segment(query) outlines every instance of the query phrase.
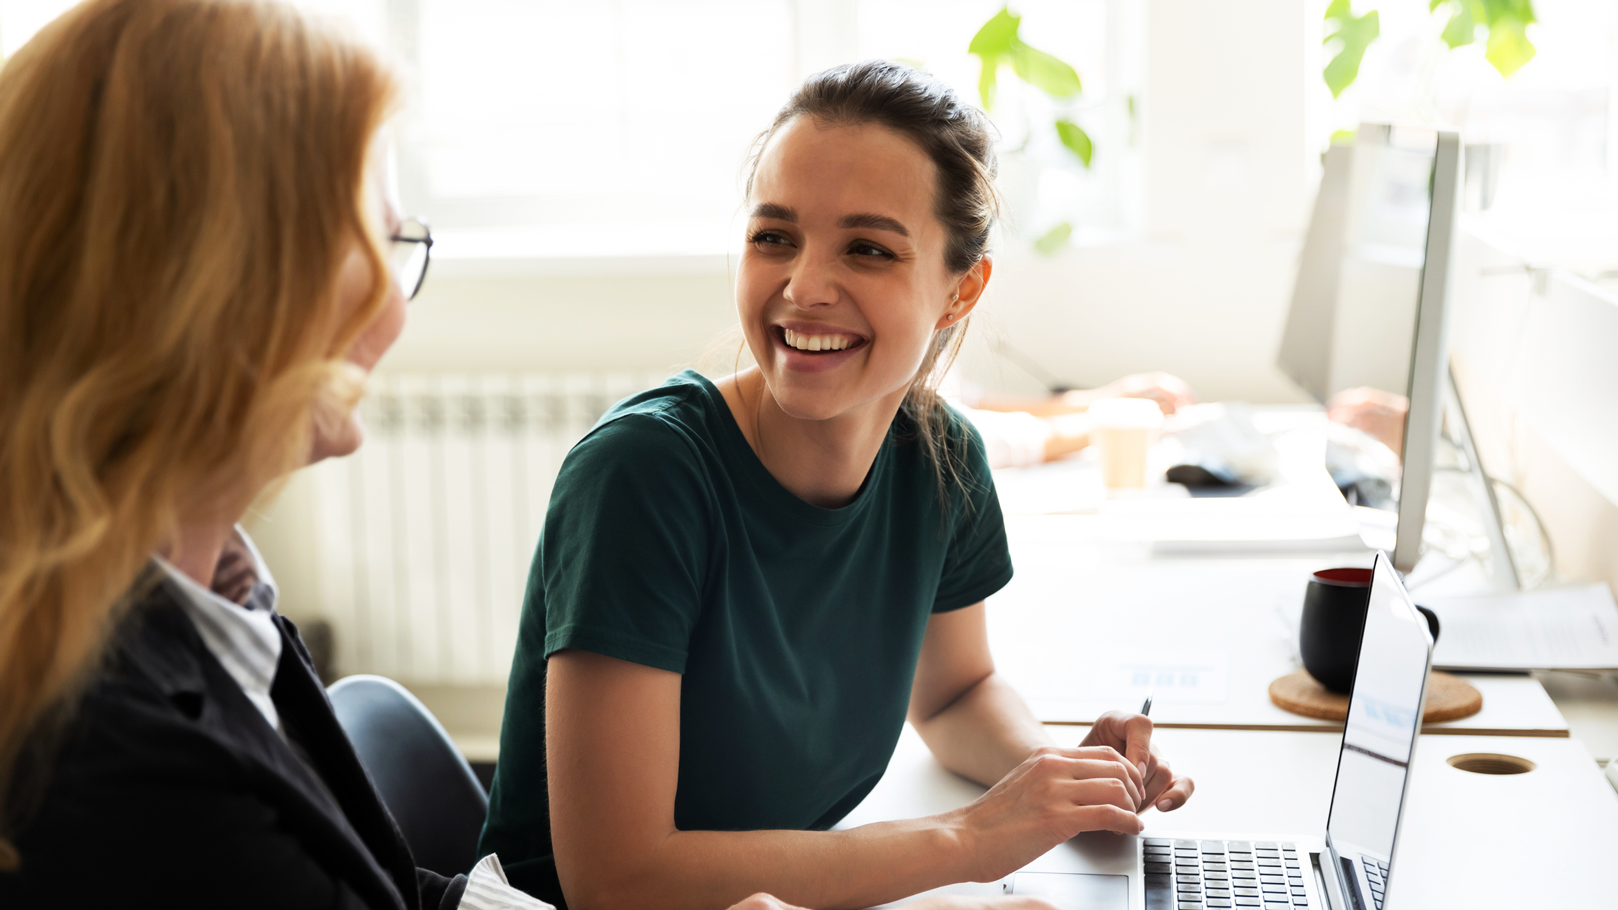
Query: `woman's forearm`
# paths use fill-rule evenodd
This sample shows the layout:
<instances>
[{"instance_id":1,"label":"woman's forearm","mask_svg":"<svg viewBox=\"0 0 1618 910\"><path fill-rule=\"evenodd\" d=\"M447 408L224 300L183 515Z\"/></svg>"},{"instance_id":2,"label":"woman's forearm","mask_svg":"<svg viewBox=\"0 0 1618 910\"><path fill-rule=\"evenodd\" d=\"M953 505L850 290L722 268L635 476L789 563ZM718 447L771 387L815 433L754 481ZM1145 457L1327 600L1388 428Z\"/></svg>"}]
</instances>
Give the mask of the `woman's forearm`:
<instances>
[{"instance_id":1,"label":"woman's forearm","mask_svg":"<svg viewBox=\"0 0 1618 910\"><path fill-rule=\"evenodd\" d=\"M859 908L887 902L963 879L968 848L964 831L947 816L877 823L843 831L675 831L652 850L616 857L611 871L597 866L589 881L575 881L564 872L562 884L573 910L639 910L652 906L669 909L726 907L756 892L767 891L791 904L819 908Z\"/></svg>"},{"instance_id":2,"label":"woman's forearm","mask_svg":"<svg viewBox=\"0 0 1618 910\"><path fill-rule=\"evenodd\" d=\"M912 718L913 725L939 761L952 771L986 786L992 786L1037 749L1054 743L1022 699L998 673L991 672L939 712L928 718Z\"/></svg>"}]
</instances>

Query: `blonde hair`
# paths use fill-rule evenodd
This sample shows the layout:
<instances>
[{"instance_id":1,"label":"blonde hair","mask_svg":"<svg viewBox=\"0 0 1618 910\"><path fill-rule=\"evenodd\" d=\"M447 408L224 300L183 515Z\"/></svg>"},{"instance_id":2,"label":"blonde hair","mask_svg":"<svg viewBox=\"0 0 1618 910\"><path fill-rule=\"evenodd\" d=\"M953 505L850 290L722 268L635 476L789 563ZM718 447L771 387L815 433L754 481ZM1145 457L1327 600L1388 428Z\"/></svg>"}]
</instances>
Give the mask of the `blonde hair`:
<instances>
[{"instance_id":1,"label":"blonde hair","mask_svg":"<svg viewBox=\"0 0 1618 910\"><path fill-rule=\"evenodd\" d=\"M238 508L309 457L312 420L344 415L359 396L353 369L340 358L383 305L388 273L366 184L372 146L398 95L393 71L355 39L284 4L246 0L90 0L50 24L0 68L0 870L17 867L18 779L47 764L48 742L99 665L109 635L130 606L152 551L173 544L180 512L234 496ZM360 308L337 306L337 275L356 243L369 262L374 291Z\"/></svg>"}]
</instances>

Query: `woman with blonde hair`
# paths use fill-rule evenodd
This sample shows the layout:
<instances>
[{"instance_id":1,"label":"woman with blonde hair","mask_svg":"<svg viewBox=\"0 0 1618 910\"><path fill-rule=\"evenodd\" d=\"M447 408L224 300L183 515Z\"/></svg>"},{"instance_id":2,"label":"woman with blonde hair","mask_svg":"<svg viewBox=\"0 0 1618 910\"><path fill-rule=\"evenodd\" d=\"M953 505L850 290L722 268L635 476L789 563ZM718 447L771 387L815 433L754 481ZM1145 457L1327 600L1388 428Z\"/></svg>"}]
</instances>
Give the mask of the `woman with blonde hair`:
<instances>
[{"instance_id":1,"label":"woman with blonde hair","mask_svg":"<svg viewBox=\"0 0 1618 910\"><path fill-rule=\"evenodd\" d=\"M357 41L282 4L220 0L93 0L51 23L0 69L0 906L456 907L468 882L420 870L339 727L294 627L274 612L275 586L236 521L279 478L310 461L354 451L363 436L353 410L363 377L402 330L405 300L425 274L427 234L402 222L386 190L384 127L398 94L395 75Z\"/></svg>"}]
</instances>

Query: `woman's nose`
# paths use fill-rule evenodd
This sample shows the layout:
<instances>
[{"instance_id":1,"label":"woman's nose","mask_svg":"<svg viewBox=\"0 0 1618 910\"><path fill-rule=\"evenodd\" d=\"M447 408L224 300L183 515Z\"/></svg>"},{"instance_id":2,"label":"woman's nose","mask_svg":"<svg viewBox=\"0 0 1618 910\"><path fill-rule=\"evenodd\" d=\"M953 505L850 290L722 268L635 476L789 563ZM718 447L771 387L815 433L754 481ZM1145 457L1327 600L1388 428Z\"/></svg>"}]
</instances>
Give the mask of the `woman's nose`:
<instances>
[{"instance_id":1,"label":"woman's nose","mask_svg":"<svg viewBox=\"0 0 1618 910\"><path fill-rule=\"evenodd\" d=\"M805 309L833 305L838 302L841 292L840 284L836 281L834 273L836 262L835 257L810 255L800 257L794 267L784 293L787 301L799 308Z\"/></svg>"}]
</instances>

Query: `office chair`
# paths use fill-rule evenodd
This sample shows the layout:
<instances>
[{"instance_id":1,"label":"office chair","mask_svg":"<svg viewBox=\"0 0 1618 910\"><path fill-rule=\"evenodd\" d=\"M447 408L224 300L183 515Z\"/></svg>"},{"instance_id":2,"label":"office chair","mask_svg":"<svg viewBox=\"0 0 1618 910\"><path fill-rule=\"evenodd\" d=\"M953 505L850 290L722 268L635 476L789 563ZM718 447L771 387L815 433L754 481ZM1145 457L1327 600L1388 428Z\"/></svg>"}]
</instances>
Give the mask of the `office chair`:
<instances>
[{"instance_id":1,"label":"office chair","mask_svg":"<svg viewBox=\"0 0 1618 910\"><path fill-rule=\"evenodd\" d=\"M469 873L477 861L476 846L487 812L487 796L464 757L459 752L444 729L423 704L399 684L385 677L357 674L340 680L327 689L340 723L406 839L417 865L447 876Z\"/></svg>"}]
</instances>

